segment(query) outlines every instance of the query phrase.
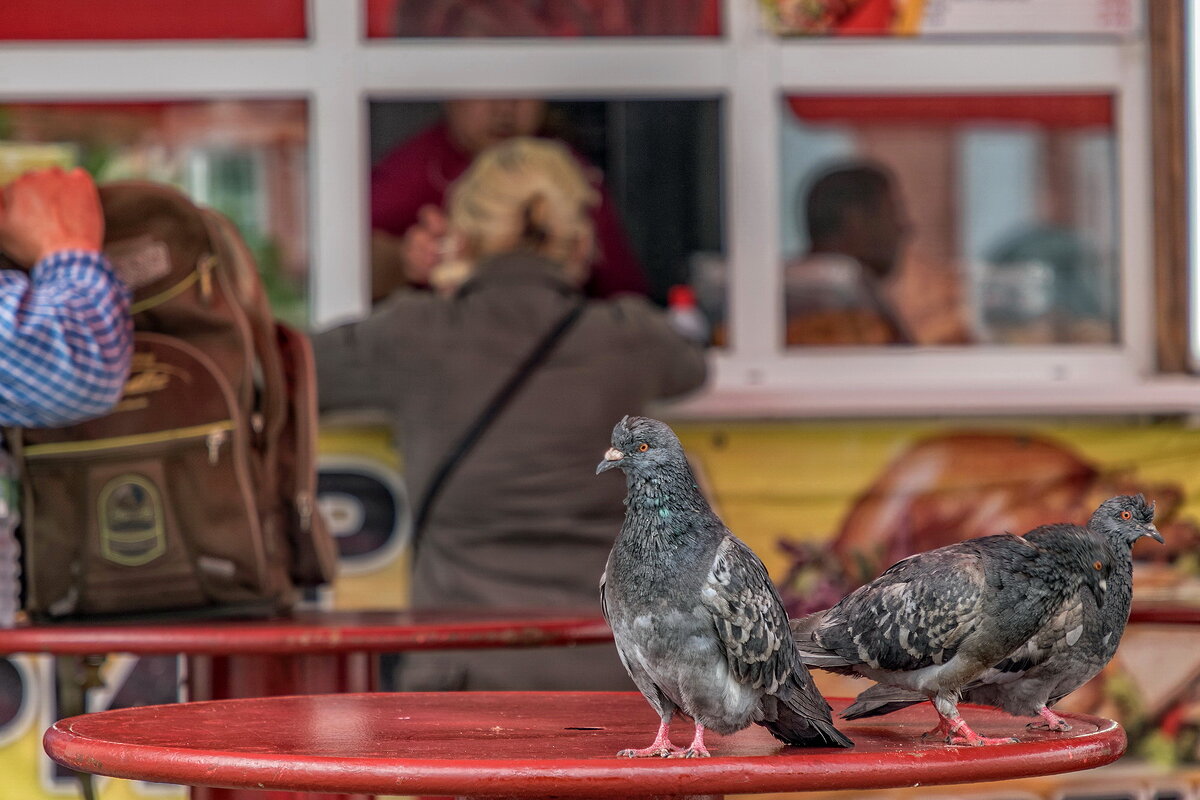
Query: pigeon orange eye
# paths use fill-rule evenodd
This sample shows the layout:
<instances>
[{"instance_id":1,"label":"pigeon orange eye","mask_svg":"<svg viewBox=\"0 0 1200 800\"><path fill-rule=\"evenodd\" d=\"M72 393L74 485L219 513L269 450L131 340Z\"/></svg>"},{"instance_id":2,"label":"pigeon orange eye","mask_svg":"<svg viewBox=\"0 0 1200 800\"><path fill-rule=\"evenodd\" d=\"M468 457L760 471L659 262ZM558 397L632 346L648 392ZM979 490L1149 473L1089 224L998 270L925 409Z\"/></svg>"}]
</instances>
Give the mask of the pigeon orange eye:
<instances>
[{"instance_id":1,"label":"pigeon orange eye","mask_svg":"<svg viewBox=\"0 0 1200 800\"><path fill-rule=\"evenodd\" d=\"M637 448L639 452L645 452L649 450L649 445L645 443L641 443Z\"/></svg>"},{"instance_id":2,"label":"pigeon orange eye","mask_svg":"<svg viewBox=\"0 0 1200 800\"><path fill-rule=\"evenodd\" d=\"M1129 510L1123 510L1120 514L1120 518L1123 520L1129 520L1132 516L1132 512Z\"/></svg>"},{"instance_id":3,"label":"pigeon orange eye","mask_svg":"<svg viewBox=\"0 0 1200 800\"><path fill-rule=\"evenodd\" d=\"M1097 571L1101 570L1103 565L1101 561L1098 560L1093 563L1093 568Z\"/></svg>"}]
</instances>

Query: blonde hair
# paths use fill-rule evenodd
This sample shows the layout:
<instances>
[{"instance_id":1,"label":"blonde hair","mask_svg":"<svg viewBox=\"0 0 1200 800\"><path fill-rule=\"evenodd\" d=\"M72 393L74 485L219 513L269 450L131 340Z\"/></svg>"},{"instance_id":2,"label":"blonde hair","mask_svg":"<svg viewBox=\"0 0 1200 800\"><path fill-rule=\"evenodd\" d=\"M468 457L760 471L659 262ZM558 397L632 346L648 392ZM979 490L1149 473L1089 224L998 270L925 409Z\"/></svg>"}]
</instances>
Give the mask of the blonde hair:
<instances>
[{"instance_id":1,"label":"blonde hair","mask_svg":"<svg viewBox=\"0 0 1200 800\"><path fill-rule=\"evenodd\" d=\"M460 283L472 273L475 262L496 254L524 250L538 253L561 264L568 278L580 285L587 279L593 233L589 210L597 204L600 197L567 147L555 141L517 136L484 150L450 190L448 206L450 232L457 240L461 260L439 265L432 279L439 288ZM580 258L580 247L586 247L588 256Z\"/></svg>"}]
</instances>

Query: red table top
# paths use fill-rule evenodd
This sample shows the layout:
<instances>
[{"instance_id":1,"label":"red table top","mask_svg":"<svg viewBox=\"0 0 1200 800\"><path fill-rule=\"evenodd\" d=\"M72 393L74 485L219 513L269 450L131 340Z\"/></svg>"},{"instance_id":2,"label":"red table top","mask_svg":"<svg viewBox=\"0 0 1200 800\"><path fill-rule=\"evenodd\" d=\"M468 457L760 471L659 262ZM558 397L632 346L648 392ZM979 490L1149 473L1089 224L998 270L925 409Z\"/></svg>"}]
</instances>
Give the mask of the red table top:
<instances>
[{"instance_id":1,"label":"red table top","mask_svg":"<svg viewBox=\"0 0 1200 800\"><path fill-rule=\"evenodd\" d=\"M383 611L334 612L310 611L270 620L183 621L158 623L66 624L32 625L0 630L0 653L39 652L82 655L121 652L140 654L295 654L524 647L610 642L613 635L597 609L588 611L473 611L421 612Z\"/></svg>"},{"instance_id":2,"label":"red table top","mask_svg":"<svg viewBox=\"0 0 1200 800\"><path fill-rule=\"evenodd\" d=\"M1075 729L1065 734L1029 731L1022 720L991 709L962 705L967 721L983 736L1019 736L1019 743L974 748L923 742L919 734L934 725L934 711L926 704L877 719L838 723L857 745L851 750L784 747L757 725L729 737L705 736L713 759L618 759L617 749L650 744L658 718L638 693L396 693L300 696L204 702L113 710L61 720L45 732L44 745L51 758L74 770L117 777L204 786L380 794L501 794L509 796L699 794L881 788L1016 778L1086 769L1114 761L1125 751L1125 732L1113 721L1066 713ZM680 718L673 727L673 742L687 744L692 725ZM832 700L836 711L848 700Z\"/></svg>"}]
</instances>

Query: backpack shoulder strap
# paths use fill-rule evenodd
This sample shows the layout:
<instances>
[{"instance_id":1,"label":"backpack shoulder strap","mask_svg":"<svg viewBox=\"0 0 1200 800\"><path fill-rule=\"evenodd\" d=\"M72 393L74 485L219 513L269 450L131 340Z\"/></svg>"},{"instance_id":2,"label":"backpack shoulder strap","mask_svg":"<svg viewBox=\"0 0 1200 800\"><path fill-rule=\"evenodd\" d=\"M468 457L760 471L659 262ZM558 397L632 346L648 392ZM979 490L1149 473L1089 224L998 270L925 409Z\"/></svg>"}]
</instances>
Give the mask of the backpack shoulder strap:
<instances>
[{"instance_id":1,"label":"backpack shoulder strap","mask_svg":"<svg viewBox=\"0 0 1200 800\"><path fill-rule=\"evenodd\" d=\"M262 416L256 423L260 438L269 457L274 453L287 415L287 389L276 337L275 322L252 255L235 225L225 216L210 208L204 207L200 209L216 258L217 279L226 281L231 299L245 320L254 354L261 382L257 404Z\"/></svg>"}]
</instances>

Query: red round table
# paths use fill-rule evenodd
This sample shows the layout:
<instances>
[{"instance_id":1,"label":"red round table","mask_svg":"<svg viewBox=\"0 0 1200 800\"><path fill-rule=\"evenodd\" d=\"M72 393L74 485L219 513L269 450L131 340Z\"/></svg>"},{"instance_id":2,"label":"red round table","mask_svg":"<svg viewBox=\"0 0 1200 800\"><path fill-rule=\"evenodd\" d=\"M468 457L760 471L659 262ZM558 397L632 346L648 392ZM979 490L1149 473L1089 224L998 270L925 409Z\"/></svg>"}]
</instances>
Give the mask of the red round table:
<instances>
[{"instance_id":1,"label":"red round table","mask_svg":"<svg viewBox=\"0 0 1200 800\"><path fill-rule=\"evenodd\" d=\"M757 725L728 737L709 735L710 759L619 759L617 749L649 744L658 722L655 714L637 693L421 693L322 695L215 701L115 710L61 720L46 732L43 745L52 758L71 769L110 776L192 785L375 794L439 794L514 797L633 797L899 787L1015 778L1087 769L1115 761L1125 750L1125 732L1113 721L1065 713L1075 729L1065 734L1028 731L1024 720L982 707L962 706L975 731L988 736L1017 735L1019 743L973 748L921 741L920 733L934 726L933 709L921 705L878 719L838 724L857 744L851 750L784 747ZM676 741L688 740L692 727L682 718L672 732ZM850 701L834 699L835 712Z\"/></svg>"}]
</instances>

